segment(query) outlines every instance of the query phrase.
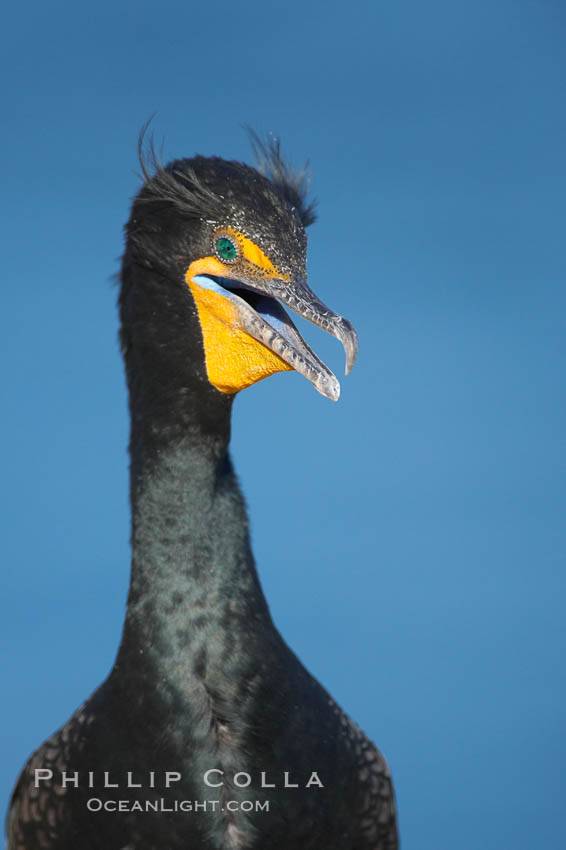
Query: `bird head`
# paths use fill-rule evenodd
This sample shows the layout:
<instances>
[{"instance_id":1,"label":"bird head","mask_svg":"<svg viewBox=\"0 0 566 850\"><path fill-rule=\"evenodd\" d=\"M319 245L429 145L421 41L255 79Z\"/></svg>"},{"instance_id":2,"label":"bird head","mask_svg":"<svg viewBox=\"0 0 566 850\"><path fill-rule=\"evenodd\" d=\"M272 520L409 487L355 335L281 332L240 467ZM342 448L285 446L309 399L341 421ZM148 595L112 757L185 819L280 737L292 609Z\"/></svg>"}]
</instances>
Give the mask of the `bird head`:
<instances>
[{"instance_id":1,"label":"bird head","mask_svg":"<svg viewBox=\"0 0 566 850\"><path fill-rule=\"evenodd\" d=\"M127 262L154 272L161 281L162 308L175 316L183 312L178 299L190 300L202 341L206 379L218 392L230 395L278 371L295 370L307 378L321 394L336 402L340 393L339 381L306 343L284 308L288 308L341 340L346 353L346 375L353 366L357 351L357 335L351 323L324 305L306 283L306 228L314 219L313 205L307 203L305 174L292 171L282 159L278 141L266 146L255 139L260 162L258 170L237 162L201 157L177 160L163 167L153 154L149 164L142 158L145 182L134 203L127 229Z\"/></svg>"}]
</instances>

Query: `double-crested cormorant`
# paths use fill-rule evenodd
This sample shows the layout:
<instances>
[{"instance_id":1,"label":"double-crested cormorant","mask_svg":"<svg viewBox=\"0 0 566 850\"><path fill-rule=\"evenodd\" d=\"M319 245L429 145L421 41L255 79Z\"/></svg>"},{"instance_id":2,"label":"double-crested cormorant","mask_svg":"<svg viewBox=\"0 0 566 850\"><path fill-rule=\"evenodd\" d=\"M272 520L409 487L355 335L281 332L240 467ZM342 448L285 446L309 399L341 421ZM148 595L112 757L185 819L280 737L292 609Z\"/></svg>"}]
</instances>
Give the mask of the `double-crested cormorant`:
<instances>
[{"instance_id":1,"label":"double-crested cormorant","mask_svg":"<svg viewBox=\"0 0 566 850\"><path fill-rule=\"evenodd\" d=\"M398 847L392 784L383 756L290 651L273 624L259 581L250 547L246 511L228 452L233 394L276 371L296 369L324 395L336 401L340 384L302 339L280 303L342 340L349 371L356 357L357 340L353 325L327 308L306 285L306 228L315 216L307 201L304 176L286 167L276 143L260 146L258 170L236 162L198 156L161 166L154 156L144 168L145 183L134 201L126 232L119 305L131 418L132 571L123 636L114 667L105 682L29 760L16 785L8 818L9 850L386 850Z\"/></svg>"}]
</instances>

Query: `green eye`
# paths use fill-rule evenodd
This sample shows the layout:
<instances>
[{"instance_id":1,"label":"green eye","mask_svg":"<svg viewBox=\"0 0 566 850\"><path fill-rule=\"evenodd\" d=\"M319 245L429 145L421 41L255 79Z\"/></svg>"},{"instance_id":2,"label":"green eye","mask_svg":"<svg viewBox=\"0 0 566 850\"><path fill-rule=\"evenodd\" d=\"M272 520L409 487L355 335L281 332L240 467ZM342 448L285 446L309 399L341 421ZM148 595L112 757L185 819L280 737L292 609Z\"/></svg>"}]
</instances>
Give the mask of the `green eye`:
<instances>
[{"instance_id":1,"label":"green eye","mask_svg":"<svg viewBox=\"0 0 566 850\"><path fill-rule=\"evenodd\" d=\"M239 255L235 244L228 237L221 237L216 240L216 251L220 259L230 263L235 261Z\"/></svg>"}]
</instances>

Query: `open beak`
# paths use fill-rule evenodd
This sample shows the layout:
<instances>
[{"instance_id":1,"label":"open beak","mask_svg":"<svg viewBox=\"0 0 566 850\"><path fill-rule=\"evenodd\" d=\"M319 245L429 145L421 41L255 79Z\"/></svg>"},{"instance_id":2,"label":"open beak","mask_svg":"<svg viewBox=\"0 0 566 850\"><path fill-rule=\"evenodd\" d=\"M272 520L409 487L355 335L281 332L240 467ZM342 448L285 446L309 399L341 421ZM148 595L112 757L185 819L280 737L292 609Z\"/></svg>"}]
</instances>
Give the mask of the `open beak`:
<instances>
[{"instance_id":1,"label":"open beak","mask_svg":"<svg viewBox=\"0 0 566 850\"><path fill-rule=\"evenodd\" d=\"M321 361L304 340L282 305L286 306L302 317L312 322L341 341L346 355L346 375L350 372L356 359L358 346L357 333L351 323L325 306L310 289L303 278L288 282L273 278L259 281L245 278L232 279L208 274L198 274L191 279L200 287L214 291L231 301L236 309L240 328L280 357L285 363L308 379L320 393L333 401L337 401L340 395L340 384L328 367Z\"/></svg>"}]
</instances>

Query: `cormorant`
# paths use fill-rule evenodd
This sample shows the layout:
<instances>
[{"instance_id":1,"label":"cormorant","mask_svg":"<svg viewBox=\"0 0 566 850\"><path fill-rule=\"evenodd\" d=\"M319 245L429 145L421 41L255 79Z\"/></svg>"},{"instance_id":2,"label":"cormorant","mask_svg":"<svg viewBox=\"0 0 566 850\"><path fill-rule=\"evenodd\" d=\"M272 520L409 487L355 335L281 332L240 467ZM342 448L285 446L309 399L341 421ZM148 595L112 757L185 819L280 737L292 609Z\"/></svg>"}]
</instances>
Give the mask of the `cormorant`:
<instances>
[{"instance_id":1,"label":"cormorant","mask_svg":"<svg viewBox=\"0 0 566 850\"><path fill-rule=\"evenodd\" d=\"M113 668L105 682L29 760L15 788L8 818L9 850L335 850L392 850L398 846L392 782L383 756L302 665L274 627L258 578L250 546L245 506L228 453L231 407L236 392L278 371L296 369L329 399L338 400L340 383L303 340L281 303L337 337L345 345L347 373L355 361L358 340L352 324L326 307L306 285L306 228L315 218L303 174L286 166L277 141L259 145L258 169L216 157L181 159L163 167L154 155L142 162L145 182L134 201L126 232L119 300L121 346L125 362L131 420L132 569L123 636Z\"/></svg>"}]
</instances>

